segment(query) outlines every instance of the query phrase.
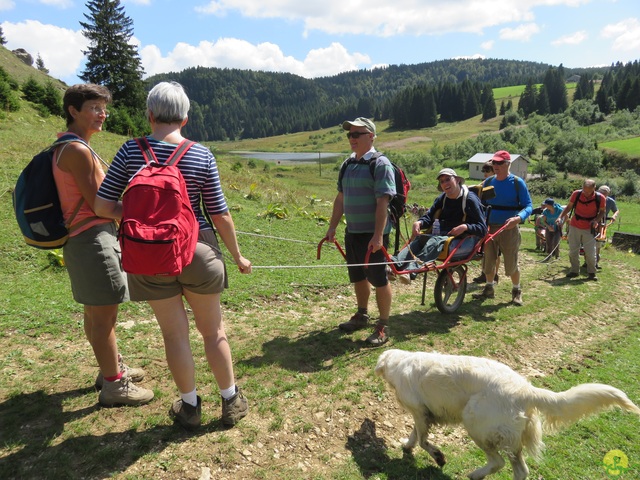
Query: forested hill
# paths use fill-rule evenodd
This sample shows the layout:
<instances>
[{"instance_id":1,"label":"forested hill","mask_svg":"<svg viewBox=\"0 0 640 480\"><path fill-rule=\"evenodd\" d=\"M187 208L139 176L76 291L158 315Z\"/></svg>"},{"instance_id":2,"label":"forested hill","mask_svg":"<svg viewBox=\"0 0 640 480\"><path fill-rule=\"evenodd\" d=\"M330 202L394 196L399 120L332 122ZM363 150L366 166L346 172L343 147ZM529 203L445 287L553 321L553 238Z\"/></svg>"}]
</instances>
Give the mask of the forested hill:
<instances>
[{"instance_id":1,"label":"forested hill","mask_svg":"<svg viewBox=\"0 0 640 480\"><path fill-rule=\"evenodd\" d=\"M404 89L420 85L432 86L461 83L465 79L495 87L524 84L530 81L541 82L550 65L523 61L488 59L460 59L439 61L412 65L398 65L343 73L336 76L308 79L292 74L249 71L245 70L196 67L174 73L156 75L146 80L151 85L163 80L175 80L185 86L192 102L189 122L185 130L189 137L200 140L220 140L232 138L257 138L300 131L314 130L335 125L345 119L360 115L384 119L389 118L389 102ZM581 71L565 69L566 77ZM591 73L601 73L590 69Z\"/></svg>"}]
</instances>

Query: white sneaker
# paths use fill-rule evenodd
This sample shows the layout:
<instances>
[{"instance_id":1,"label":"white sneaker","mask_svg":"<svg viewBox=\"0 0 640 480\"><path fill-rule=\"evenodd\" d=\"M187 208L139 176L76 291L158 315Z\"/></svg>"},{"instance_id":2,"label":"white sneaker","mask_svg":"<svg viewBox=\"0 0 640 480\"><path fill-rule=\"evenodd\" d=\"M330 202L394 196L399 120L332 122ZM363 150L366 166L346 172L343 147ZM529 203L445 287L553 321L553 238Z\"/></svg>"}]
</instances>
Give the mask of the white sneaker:
<instances>
[{"instance_id":1,"label":"white sneaker","mask_svg":"<svg viewBox=\"0 0 640 480\"><path fill-rule=\"evenodd\" d=\"M145 404L150 402L154 397L153 391L134 384L129 377L123 375L120 379L112 382L104 381L98 400L100 404L105 407L110 407L126 405L127 406L136 406Z\"/></svg>"}]
</instances>

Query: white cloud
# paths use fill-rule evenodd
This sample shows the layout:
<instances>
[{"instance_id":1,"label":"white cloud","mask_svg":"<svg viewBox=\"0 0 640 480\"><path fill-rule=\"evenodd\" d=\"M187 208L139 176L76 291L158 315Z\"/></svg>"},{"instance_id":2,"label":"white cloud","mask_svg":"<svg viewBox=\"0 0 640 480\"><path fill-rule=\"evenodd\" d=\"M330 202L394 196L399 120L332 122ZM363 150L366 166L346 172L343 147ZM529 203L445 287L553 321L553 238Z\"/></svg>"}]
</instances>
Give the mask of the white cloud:
<instances>
[{"instance_id":1,"label":"white cloud","mask_svg":"<svg viewBox=\"0 0 640 480\"><path fill-rule=\"evenodd\" d=\"M500 30L499 35L501 39L506 40L510 40L526 42L530 40L532 36L540 32L540 28L534 23L528 23L526 24L522 24L514 28L504 28Z\"/></svg>"},{"instance_id":2,"label":"white cloud","mask_svg":"<svg viewBox=\"0 0 640 480\"><path fill-rule=\"evenodd\" d=\"M562 36L555 40L550 43L555 46L568 45L578 45L585 41L588 37L587 32L583 30Z\"/></svg>"},{"instance_id":3,"label":"white cloud","mask_svg":"<svg viewBox=\"0 0 640 480\"><path fill-rule=\"evenodd\" d=\"M43 5L57 7L55 8L65 9L73 7L73 0L39 0Z\"/></svg>"},{"instance_id":4,"label":"white cloud","mask_svg":"<svg viewBox=\"0 0 640 480\"><path fill-rule=\"evenodd\" d=\"M491 50L493 47L495 43L493 40L489 40L489 41L484 42L480 45L483 50Z\"/></svg>"},{"instance_id":5,"label":"white cloud","mask_svg":"<svg viewBox=\"0 0 640 480\"><path fill-rule=\"evenodd\" d=\"M349 2L342 0L325 0L321 2L301 2L297 0L213 0L195 10L201 13L222 16L232 11L238 12L243 16L253 18L280 18L304 24L305 32L318 31L330 34L368 34L386 37L394 35L436 35L454 32L481 33L487 28L512 22L533 22L535 18L533 11L538 7L561 6L577 7L591 0L431 0L427 1L407 0L398 0L391 2L384 0L353 0Z\"/></svg>"},{"instance_id":6,"label":"white cloud","mask_svg":"<svg viewBox=\"0 0 640 480\"><path fill-rule=\"evenodd\" d=\"M50 75L63 80L70 77L75 77L77 70L84 61L82 51L87 49L88 43L84 36L78 31L43 24L37 21L29 20L19 23L2 22L2 27L7 43L6 47L11 50L19 48L23 48L36 59L39 53L46 68L50 71Z\"/></svg>"},{"instance_id":7,"label":"white cloud","mask_svg":"<svg viewBox=\"0 0 640 480\"><path fill-rule=\"evenodd\" d=\"M640 51L640 21L636 18L630 18L616 24L607 25L601 32L601 37L608 39L613 39L612 47L614 51L628 51L636 53Z\"/></svg>"},{"instance_id":8,"label":"white cloud","mask_svg":"<svg viewBox=\"0 0 640 480\"><path fill-rule=\"evenodd\" d=\"M11 0L0 0L0 11L8 10L12 10L15 6L15 2Z\"/></svg>"},{"instance_id":9,"label":"white cloud","mask_svg":"<svg viewBox=\"0 0 640 480\"><path fill-rule=\"evenodd\" d=\"M333 75L344 71L356 69L371 62L368 56L357 53L350 54L340 43L333 43L327 48L311 50L303 61L285 55L278 45L266 42L256 45L235 38L221 38L216 43L204 41L195 46L184 43L180 43L164 58L159 48L154 45L146 46L140 50L141 59L147 76L172 71L176 72L195 66L245 69L294 73L307 78Z\"/></svg>"}]
</instances>

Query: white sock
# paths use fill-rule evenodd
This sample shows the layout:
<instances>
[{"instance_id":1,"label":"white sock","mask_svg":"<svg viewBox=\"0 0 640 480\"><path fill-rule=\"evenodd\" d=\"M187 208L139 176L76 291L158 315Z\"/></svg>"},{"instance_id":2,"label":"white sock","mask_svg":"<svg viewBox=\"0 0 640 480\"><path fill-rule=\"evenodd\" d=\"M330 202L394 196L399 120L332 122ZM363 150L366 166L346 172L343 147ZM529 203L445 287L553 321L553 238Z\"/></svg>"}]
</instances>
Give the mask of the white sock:
<instances>
[{"instance_id":1,"label":"white sock","mask_svg":"<svg viewBox=\"0 0 640 480\"><path fill-rule=\"evenodd\" d=\"M231 398L237 393L236 386L234 383L232 386L226 389L221 389L220 392L221 396L226 400L230 399Z\"/></svg>"},{"instance_id":2,"label":"white sock","mask_svg":"<svg viewBox=\"0 0 640 480\"><path fill-rule=\"evenodd\" d=\"M193 391L186 393L181 393L181 399L186 403L192 406L197 406L197 391L195 388Z\"/></svg>"},{"instance_id":3,"label":"white sock","mask_svg":"<svg viewBox=\"0 0 640 480\"><path fill-rule=\"evenodd\" d=\"M486 285L489 286L493 286L494 284L494 282L486 282Z\"/></svg>"},{"instance_id":4,"label":"white sock","mask_svg":"<svg viewBox=\"0 0 640 480\"><path fill-rule=\"evenodd\" d=\"M520 284L513 284L513 289L520 289Z\"/></svg>"}]
</instances>

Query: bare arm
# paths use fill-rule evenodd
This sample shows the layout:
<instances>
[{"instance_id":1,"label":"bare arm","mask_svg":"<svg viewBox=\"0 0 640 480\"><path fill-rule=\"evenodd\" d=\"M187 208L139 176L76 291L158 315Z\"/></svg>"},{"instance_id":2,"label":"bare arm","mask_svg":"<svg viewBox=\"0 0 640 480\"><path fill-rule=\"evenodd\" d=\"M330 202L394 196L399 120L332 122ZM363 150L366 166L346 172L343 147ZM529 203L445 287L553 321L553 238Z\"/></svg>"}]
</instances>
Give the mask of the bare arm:
<instances>
[{"instance_id":1,"label":"bare arm","mask_svg":"<svg viewBox=\"0 0 640 480\"><path fill-rule=\"evenodd\" d=\"M252 269L251 262L242 256L237 241L235 226L231 214L228 212L225 213L211 216L211 219L217 231L228 250L232 256L240 272L246 274L251 273Z\"/></svg>"},{"instance_id":2,"label":"bare arm","mask_svg":"<svg viewBox=\"0 0 640 480\"><path fill-rule=\"evenodd\" d=\"M373 253L381 249L383 245L383 235L388 219L388 206L390 199L389 195L385 195L376 198L375 227L373 236L369 244L369 247Z\"/></svg>"}]
</instances>

